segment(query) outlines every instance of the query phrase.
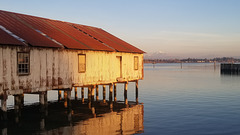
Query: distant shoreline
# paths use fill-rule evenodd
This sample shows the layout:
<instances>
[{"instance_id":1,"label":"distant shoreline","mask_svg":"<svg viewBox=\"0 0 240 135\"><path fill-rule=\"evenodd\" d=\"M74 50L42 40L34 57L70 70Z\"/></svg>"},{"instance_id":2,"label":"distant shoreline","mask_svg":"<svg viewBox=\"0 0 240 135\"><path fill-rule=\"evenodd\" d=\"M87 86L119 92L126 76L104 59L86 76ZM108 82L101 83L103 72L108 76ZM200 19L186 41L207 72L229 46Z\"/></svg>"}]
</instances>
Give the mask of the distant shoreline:
<instances>
[{"instance_id":1,"label":"distant shoreline","mask_svg":"<svg viewBox=\"0 0 240 135\"><path fill-rule=\"evenodd\" d=\"M238 59L230 57L221 57L223 58L219 58L207 59L208 58L202 59L195 58L179 59L144 59L144 63L153 63L151 64L160 63L216 63L214 62L219 63L239 63L240 61L240 59Z\"/></svg>"}]
</instances>

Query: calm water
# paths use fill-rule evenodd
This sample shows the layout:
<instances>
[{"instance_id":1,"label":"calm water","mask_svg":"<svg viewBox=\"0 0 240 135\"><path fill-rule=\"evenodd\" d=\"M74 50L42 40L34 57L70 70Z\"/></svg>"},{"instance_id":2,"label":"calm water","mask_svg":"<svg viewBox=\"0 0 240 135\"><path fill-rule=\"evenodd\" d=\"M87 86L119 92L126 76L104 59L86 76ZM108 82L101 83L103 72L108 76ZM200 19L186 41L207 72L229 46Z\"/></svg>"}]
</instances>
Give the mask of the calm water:
<instances>
[{"instance_id":1,"label":"calm water","mask_svg":"<svg viewBox=\"0 0 240 135\"><path fill-rule=\"evenodd\" d=\"M219 71L219 66L214 70L213 64L183 64L183 69L181 69L180 64L156 64L154 69L153 64L145 64L145 76L144 81L141 82L140 87L141 88L140 95L141 99L144 103L144 133L149 134L178 135L204 135L218 135L223 134L227 135L240 134L240 76L221 75Z\"/></svg>"},{"instance_id":2,"label":"calm water","mask_svg":"<svg viewBox=\"0 0 240 135\"><path fill-rule=\"evenodd\" d=\"M48 97L49 101L54 102L49 105L48 117L44 117L45 122L42 122L42 115L31 116L31 120L27 119L16 125L8 123L6 127L9 134L17 134L21 132L25 134L95 134L93 131L103 134L130 134L137 133L150 134L173 135L219 135L223 134L232 135L240 135L240 76L232 75L221 75L219 71L219 65L215 70L213 64L183 64L183 68L178 64L148 64L144 64L145 72L144 80L139 81L139 102L144 103L137 106L135 102L130 102L131 105L126 107L121 101L124 101L123 94L123 84L117 84L117 100L120 102L113 104L113 111L107 105L95 104L95 108L96 116L93 115L91 109L87 109L87 104L81 105L77 102L73 101L73 107L72 112L63 108L63 103L55 102L57 98L57 92L53 91L49 92ZM38 95L25 95L25 104L38 103ZM134 83L130 83L128 90L128 101L135 101ZM29 106L25 111L28 114L33 114L38 110L36 106L34 107ZM24 126L32 120L37 120L36 124L29 129ZM9 97L8 102L8 109L13 108L13 97ZM100 86L100 99L102 99L102 90ZM18 132L14 132L17 126ZM107 100L108 98L108 89L107 91ZM58 120L63 118L62 122ZM87 98L87 93L84 97ZM96 130L100 128L103 130Z\"/></svg>"}]
</instances>

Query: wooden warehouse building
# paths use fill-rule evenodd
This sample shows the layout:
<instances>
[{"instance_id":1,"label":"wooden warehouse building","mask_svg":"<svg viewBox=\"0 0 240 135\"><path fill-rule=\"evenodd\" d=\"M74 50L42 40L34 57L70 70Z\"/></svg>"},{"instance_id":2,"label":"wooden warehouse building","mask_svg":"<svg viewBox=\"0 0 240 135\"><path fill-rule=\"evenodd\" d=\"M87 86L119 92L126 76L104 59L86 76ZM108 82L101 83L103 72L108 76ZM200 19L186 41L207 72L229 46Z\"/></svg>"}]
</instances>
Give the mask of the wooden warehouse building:
<instances>
[{"instance_id":1,"label":"wooden warehouse building","mask_svg":"<svg viewBox=\"0 0 240 135\"><path fill-rule=\"evenodd\" d=\"M111 92L116 83L125 83L125 91L127 88L127 82L136 81L136 87L139 79L143 79L143 51L114 36L100 28L43 18L10 12L0 10L0 89L1 107L3 111L6 111L6 102L8 95L15 95L15 101L21 100L21 96L25 93L33 93L40 94L40 103L44 104L46 101L46 94L48 90L62 90L69 91L73 89L73 87L87 87L92 91L96 88L98 91L98 85L109 85L110 92Z\"/></svg>"}]
</instances>

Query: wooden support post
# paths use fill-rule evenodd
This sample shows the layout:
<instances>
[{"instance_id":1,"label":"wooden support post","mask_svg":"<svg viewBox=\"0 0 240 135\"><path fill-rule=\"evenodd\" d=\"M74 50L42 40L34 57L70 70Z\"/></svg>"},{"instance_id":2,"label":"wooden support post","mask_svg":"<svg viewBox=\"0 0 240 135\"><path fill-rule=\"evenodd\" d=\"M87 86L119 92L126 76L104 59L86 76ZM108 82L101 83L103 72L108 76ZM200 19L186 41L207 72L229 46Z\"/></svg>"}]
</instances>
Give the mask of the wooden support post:
<instances>
[{"instance_id":1,"label":"wooden support post","mask_svg":"<svg viewBox=\"0 0 240 135\"><path fill-rule=\"evenodd\" d=\"M71 106L71 91L69 89L67 92L67 107L70 108ZM71 88L71 90L72 90L72 89Z\"/></svg>"},{"instance_id":2,"label":"wooden support post","mask_svg":"<svg viewBox=\"0 0 240 135\"><path fill-rule=\"evenodd\" d=\"M94 96L95 92L94 91L96 86L94 84L91 88L91 101L94 101Z\"/></svg>"},{"instance_id":3,"label":"wooden support post","mask_svg":"<svg viewBox=\"0 0 240 135\"><path fill-rule=\"evenodd\" d=\"M62 99L62 93L61 95L62 91L60 90L58 90L58 101L61 101Z\"/></svg>"},{"instance_id":4,"label":"wooden support post","mask_svg":"<svg viewBox=\"0 0 240 135\"><path fill-rule=\"evenodd\" d=\"M117 100L117 96L116 98L117 92L116 87L116 83L114 83L114 102L118 101Z\"/></svg>"},{"instance_id":5,"label":"wooden support post","mask_svg":"<svg viewBox=\"0 0 240 135\"><path fill-rule=\"evenodd\" d=\"M88 87L88 107L91 108L91 87Z\"/></svg>"},{"instance_id":6,"label":"wooden support post","mask_svg":"<svg viewBox=\"0 0 240 135\"><path fill-rule=\"evenodd\" d=\"M138 105L138 79L136 82L136 102Z\"/></svg>"},{"instance_id":7,"label":"wooden support post","mask_svg":"<svg viewBox=\"0 0 240 135\"><path fill-rule=\"evenodd\" d=\"M48 106L48 104L47 91L44 93L44 104L46 108Z\"/></svg>"},{"instance_id":8,"label":"wooden support post","mask_svg":"<svg viewBox=\"0 0 240 135\"><path fill-rule=\"evenodd\" d=\"M82 86L81 91L82 103L84 103L84 86L83 88Z\"/></svg>"},{"instance_id":9,"label":"wooden support post","mask_svg":"<svg viewBox=\"0 0 240 135\"><path fill-rule=\"evenodd\" d=\"M103 103L106 103L106 87L107 86L103 85Z\"/></svg>"},{"instance_id":10,"label":"wooden support post","mask_svg":"<svg viewBox=\"0 0 240 135\"><path fill-rule=\"evenodd\" d=\"M75 99L76 101L78 97L77 92L77 87L75 87Z\"/></svg>"},{"instance_id":11,"label":"wooden support post","mask_svg":"<svg viewBox=\"0 0 240 135\"><path fill-rule=\"evenodd\" d=\"M44 105L45 103L44 96L44 92L43 92L39 94L39 99L40 105Z\"/></svg>"},{"instance_id":12,"label":"wooden support post","mask_svg":"<svg viewBox=\"0 0 240 135\"><path fill-rule=\"evenodd\" d=\"M21 105L20 103L20 108L23 108L24 104L24 94L20 94L20 98L21 102L20 101Z\"/></svg>"},{"instance_id":13,"label":"wooden support post","mask_svg":"<svg viewBox=\"0 0 240 135\"><path fill-rule=\"evenodd\" d=\"M99 101L99 88L97 84L96 87L96 101Z\"/></svg>"},{"instance_id":14,"label":"wooden support post","mask_svg":"<svg viewBox=\"0 0 240 135\"><path fill-rule=\"evenodd\" d=\"M91 99L91 87L88 87L88 103Z\"/></svg>"},{"instance_id":15,"label":"wooden support post","mask_svg":"<svg viewBox=\"0 0 240 135\"><path fill-rule=\"evenodd\" d=\"M127 105L128 104L127 93L128 86L128 82L126 82L124 86L124 96L125 104Z\"/></svg>"},{"instance_id":16,"label":"wooden support post","mask_svg":"<svg viewBox=\"0 0 240 135\"><path fill-rule=\"evenodd\" d=\"M111 102L112 101L113 91L113 84L110 84L109 87L109 101Z\"/></svg>"},{"instance_id":17,"label":"wooden support post","mask_svg":"<svg viewBox=\"0 0 240 135\"><path fill-rule=\"evenodd\" d=\"M64 106L66 109L68 105L67 102L67 91L64 91Z\"/></svg>"},{"instance_id":18,"label":"wooden support post","mask_svg":"<svg viewBox=\"0 0 240 135\"><path fill-rule=\"evenodd\" d=\"M48 115L47 108L48 103L47 100L47 90L46 92L42 92L39 94L39 98L40 106L41 107L40 110L41 113L47 116Z\"/></svg>"},{"instance_id":19,"label":"wooden support post","mask_svg":"<svg viewBox=\"0 0 240 135\"><path fill-rule=\"evenodd\" d=\"M20 112L21 104L21 96L19 95L14 95L14 106L15 118L15 122L18 123L19 123Z\"/></svg>"},{"instance_id":20,"label":"wooden support post","mask_svg":"<svg viewBox=\"0 0 240 135\"><path fill-rule=\"evenodd\" d=\"M2 115L2 120L5 120L3 121L7 120L7 96L8 95L4 94L2 99L1 100L1 109L3 114Z\"/></svg>"}]
</instances>

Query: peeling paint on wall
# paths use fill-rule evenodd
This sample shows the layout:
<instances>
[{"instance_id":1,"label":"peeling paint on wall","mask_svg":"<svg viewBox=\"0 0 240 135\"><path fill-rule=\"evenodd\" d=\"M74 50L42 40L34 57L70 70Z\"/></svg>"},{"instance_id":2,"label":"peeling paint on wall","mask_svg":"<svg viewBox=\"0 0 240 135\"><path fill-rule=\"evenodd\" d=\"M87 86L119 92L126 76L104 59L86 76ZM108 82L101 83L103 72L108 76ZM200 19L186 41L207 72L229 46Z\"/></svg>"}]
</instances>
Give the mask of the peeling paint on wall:
<instances>
[{"instance_id":1,"label":"peeling paint on wall","mask_svg":"<svg viewBox=\"0 0 240 135\"><path fill-rule=\"evenodd\" d=\"M17 46L4 46L0 45L0 94L5 90L12 90L10 91L19 90L23 90L23 92L34 92L50 90L55 89L70 89L74 86L82 86L113 83L119 81L131 81L138 80L143 78L143 54L134 53L114 52L99 51L81 50L72 50L60 49L44 48L28 47L28 48ZM21 76L17 75L17 52L26 52L24 51L30 52L30 74ZM86 54L86 72L82 73L78 73L78 54ZM134 70L134 56L138 56L139 60L139 66L138 70ZM118 57L121 57L121 62L119 63Z\"/></svg>"}]
</instances>

